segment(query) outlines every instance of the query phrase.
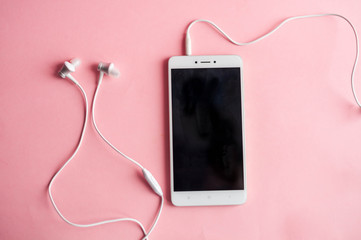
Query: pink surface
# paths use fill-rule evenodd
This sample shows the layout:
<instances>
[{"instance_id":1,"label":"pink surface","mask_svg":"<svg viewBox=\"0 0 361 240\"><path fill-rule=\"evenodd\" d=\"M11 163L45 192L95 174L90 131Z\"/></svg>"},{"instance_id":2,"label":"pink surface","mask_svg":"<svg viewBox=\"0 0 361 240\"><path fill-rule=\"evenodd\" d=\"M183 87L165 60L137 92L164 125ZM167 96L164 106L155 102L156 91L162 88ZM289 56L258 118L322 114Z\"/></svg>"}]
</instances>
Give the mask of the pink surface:
<instances>
[{"instance_id":1,"label":"pink surface","mask_svg":"<svg viewBox=\"0 0 361 240\"><path fill-rule=\"evenodd\" d=\"M239 54L244 60L244 70L248 199L246 205L233 207L175 207L171 205L169 195L169 161L167 93L167 59L171 56L184 54L183 36L186 27L193 19L202 18L213 20L237 40L246 41L265 32L285 18L294 15L330 12L340 13L348 17L361 33L361 2L357 0L251 1L75 1L24 1L2 0L0 8L0 125L0 239L68 239L140 239L142 235L138 227L130 223L119 223L85 229L76 228L63 222L52 207L47 194L47 186L52 176L72 153L78 140L83 119L83 101L79 92L72 84L57 77L56 72L64 60L79 56L84 62L74 75L84 87L89 97L93 97L97 76L95 65L100 61L113 61L121 70L121 79L105 78L99 97L97 116L100 129L115 145L148 168L158 180L166 194L165 208L158 225L149 239L361 239L361 112L355 105L351 92L349 78L354 56L354 41L351 29L343 20L332 17L310 19L289 23L268 39L248 47L238 47L231 45L205 24L197 24L192 30L193 54ZM160 202L139 176L139 170L126 160L120 158L103 143L89 124L84 143L78 155L58 179L54 186L54 197L63 213L74 222L85 223L115 217L128 216L138 218L148 229ZM361 94L361 66L355 75L357 91Z\"/></svg>"}]
</instances>

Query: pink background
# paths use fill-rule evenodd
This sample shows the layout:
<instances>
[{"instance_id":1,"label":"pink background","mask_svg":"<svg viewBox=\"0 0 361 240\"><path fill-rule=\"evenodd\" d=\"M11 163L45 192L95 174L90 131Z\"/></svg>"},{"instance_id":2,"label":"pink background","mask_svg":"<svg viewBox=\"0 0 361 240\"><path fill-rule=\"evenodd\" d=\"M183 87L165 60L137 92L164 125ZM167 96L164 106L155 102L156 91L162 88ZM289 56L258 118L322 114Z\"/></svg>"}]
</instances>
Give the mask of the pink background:
<instances>
[{"instance_id":1,"label":"pink background","mask_svg":"<svg viewBox=\"0 0 361 240\"><path fill-rule=\"evenodd\" d=\"M198 23L192 30L193 54L239 54L244 60L244 70L248 199L245 205L228 207L173 207L170 202L167 72L168 57L184 54L183 38L186 27L191 21L200 18L213 20L238 41L248 41L270 29L286 17L305 14L332 12L343 14L350 19L361 34L360 0L246 1L197 1L193 0L171 1L130 1L100 0L26 1L2 0L0 4L0 191L0 239L54 239L108 239L139 239L143 236L136 224L120 223L85 229L75 228L62 221L52 207L47 194L47 186L52 176L72 153L79 137L83 119L83 101L79 92L70 82L57 77L56 72L64 61L74 57L82 58L83 64L74 75L84 87L90 99L93 95L97 78L96 65L99 61L113 61L121 71L121 79L105 78L97 104L97 119L101 130L115 145L149 169L158 180L167 196L164 211L150 239L361 239L361 112L354 103L350 87L350 74L355 53L353 33L345 21L334 17L310 19L289 23L269 38L251 46L237 47L227 42L209 26ZM119 157L103 143L89 123L84 143L78 155L58 179L54 186L54 197L63 213L74 222L85 223L116 217L128 216L137 218L148 228L153 220L159 200L139 176L139 169L126 160ZM356 88L361 95L361 69L356 74Z\"/></svg>"}]
</instances>

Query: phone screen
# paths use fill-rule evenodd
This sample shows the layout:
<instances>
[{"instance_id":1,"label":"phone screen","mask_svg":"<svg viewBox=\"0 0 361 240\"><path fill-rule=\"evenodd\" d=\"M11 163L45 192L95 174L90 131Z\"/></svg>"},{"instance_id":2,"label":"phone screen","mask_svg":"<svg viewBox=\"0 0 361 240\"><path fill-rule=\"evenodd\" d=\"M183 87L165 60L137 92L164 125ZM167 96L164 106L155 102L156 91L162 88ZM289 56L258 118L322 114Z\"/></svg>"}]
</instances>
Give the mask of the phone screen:
<instances>
[{"instance_id":1,"label":"phone screen","mask_svg":"<svg viewBox=\"0 0 361 240\"><path fill-rule=\"evenodd\" d=\"M198 191L221 190L244 190L242 135L242 116L240 67L230 68L207 68L171 69L172 110L173 162L173 175L174 191Z\"/></svg>"}]
</instances>

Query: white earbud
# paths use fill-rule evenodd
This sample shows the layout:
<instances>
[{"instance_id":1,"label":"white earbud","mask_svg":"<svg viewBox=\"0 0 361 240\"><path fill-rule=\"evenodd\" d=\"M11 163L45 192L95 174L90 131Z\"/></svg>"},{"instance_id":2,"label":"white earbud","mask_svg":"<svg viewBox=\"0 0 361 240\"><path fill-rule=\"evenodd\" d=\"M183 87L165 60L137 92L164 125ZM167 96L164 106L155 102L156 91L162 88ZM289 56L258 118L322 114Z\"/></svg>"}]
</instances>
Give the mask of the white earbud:
<instances>
[{"instance_id":1,"label":"white earbud","mask_svg":"<svg viewBox=\"0 0 361 240\"><path fill-rule=\"evenodd\" d=\"M120 71L116 68L115 68L113 63L104 63L100 62L98 65L98 71L105 73L110 76L118 78L120 75Z\"/></svg>"},{"instance_id":2,"label":"white earbud","mask_svg":"<svg viewBox=\"0 0 361 240\"><path fill-rule=\"evenodd\" d=\"M75 72L75 69L79 66L81 62L80 59L76 58L74 60L73 58L70 62L66 61L65 62L62 67L60 71L58 73L60 77L65 78L69 76L71 74L69 73Z\"/></svg>"}]
</instances>

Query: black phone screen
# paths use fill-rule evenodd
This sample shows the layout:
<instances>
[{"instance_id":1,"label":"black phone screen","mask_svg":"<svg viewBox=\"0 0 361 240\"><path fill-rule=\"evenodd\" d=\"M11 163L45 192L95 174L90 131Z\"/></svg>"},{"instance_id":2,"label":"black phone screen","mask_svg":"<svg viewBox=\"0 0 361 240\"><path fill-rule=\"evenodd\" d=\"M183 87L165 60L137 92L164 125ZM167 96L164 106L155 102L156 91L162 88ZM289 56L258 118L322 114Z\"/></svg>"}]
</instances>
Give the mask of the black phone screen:
<instances>
[{"instance_id":1,"label":"black phone screen","mask_svg":"<svg viewBox=\"0 0 361 240\"><path fill-rule=\"evenodd\" d=\"M173 175L174 191L197 191L220 190L244 190L244 184L242 130L241 78L240 68L207 68L171 69L172 116L173 160Z\"/></svg>"}]
</instances>

